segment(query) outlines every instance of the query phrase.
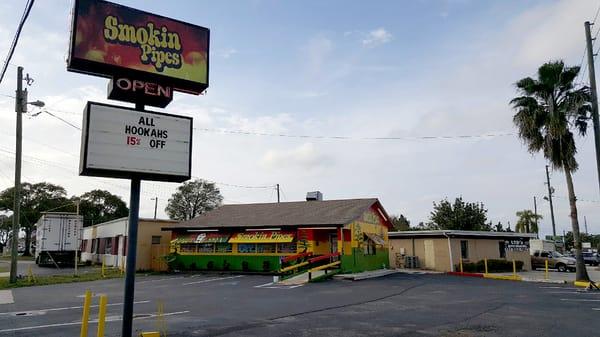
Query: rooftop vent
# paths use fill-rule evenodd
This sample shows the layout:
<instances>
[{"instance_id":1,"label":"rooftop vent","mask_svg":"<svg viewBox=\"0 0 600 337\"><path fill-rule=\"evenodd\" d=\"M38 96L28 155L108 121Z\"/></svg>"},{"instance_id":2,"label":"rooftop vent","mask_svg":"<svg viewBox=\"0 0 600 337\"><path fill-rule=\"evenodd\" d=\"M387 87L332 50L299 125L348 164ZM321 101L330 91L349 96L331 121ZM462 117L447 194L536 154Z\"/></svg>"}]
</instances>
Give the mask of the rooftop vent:
<instances>
[{"instance_id":1,"label":"rooftop vent","mask_svg":"<svg viewBox=\"0 0 600 337\"><path fill-rule=\"evenodd\" d=\"M307 192L306 199L306 201L323 201L323 194L319 191L313 191L311 192Z\"/></svg>"}]
</instances>

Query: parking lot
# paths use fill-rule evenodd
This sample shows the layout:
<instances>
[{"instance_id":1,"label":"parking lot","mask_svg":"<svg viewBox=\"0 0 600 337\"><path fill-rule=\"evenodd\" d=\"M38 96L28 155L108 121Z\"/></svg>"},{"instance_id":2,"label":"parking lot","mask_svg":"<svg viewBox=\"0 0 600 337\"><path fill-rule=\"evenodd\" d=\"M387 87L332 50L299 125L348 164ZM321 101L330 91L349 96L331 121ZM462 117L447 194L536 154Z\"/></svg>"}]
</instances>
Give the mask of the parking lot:
<instances>
[{"instance_id":1,"label":"parking lot","mask_svg":"<svg viewBox=\"0 0 600 337\"><path fill-rule=\"evenodd\" d=\"M348 281L332 281L295 286L279 286L271 284L272 279L266 276L246 275L213 275L139 277L137 281L134 328L139 331L158 330L164 322L169 336L311 336L319 335L338 336L496 336L526 335L535 336L596 335L600 326L596 323L600 308L600 293L583 292L569 286L534 283L521 283L439 275L418 275L396 274L381 278L354 282ZM120 335L123 279L113 279L86 283L57 285L15 289L12 294L16 303L0 305L0 336L73 336L78 334L81 316L82 295L87 287L96 294L107 294L109 301L107 312L107 337ZM159 317L156 310L159 303L164 303L164 315ZM90 336L95 335L96 323L91 323ZM97 318L97 308L92 309L92 320Z\"/></svg>"}]
</instances>

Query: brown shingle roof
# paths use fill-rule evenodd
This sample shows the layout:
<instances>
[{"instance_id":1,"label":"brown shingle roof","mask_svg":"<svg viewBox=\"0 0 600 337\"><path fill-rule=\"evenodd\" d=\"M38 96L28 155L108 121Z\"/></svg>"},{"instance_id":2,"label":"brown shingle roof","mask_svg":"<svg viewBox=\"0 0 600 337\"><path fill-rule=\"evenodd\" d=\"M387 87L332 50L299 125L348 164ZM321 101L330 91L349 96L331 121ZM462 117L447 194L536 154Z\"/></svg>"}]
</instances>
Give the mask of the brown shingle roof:
<instances>
[{"instance_id":1,"label":"brown shingle roof","mask_svg":"<svg viewBox=\"0 0 600 337\"><path fill-rule=\"evenodd\" d=\"M225 205L192 219L180 223L174 228L193 228L240 227L246 228L267 227L319 225L344 225L360 217L369 207L379 201L375 198L358 199L290 202Z\"/></svg>"}]
</instances>

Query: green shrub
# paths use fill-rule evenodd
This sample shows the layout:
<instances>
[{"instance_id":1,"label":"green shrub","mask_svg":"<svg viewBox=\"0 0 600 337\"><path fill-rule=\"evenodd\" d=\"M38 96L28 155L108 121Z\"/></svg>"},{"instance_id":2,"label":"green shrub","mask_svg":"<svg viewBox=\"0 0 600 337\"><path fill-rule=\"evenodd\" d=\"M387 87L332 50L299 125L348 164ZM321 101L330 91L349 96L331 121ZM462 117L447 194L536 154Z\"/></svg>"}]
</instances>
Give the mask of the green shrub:
<instances>
[{"instance_id":1,"label":"green shrub","mask_svg":"<svg viewBox=\"0 0 600 337\"><path fill-rule=\"evenodd\" d=\"M512 260L489 259L487 260L488 270L489 273L500 272L513 272L513 265ZM463 272L477 272L481 273L485 272L485 263L483 259L475 263L463 263ZM524 263L521 261L515 261L517 271L522 271ZM460 265L456 265L455 268L456 271L460 271Z\"/></svg>"}]
</instances>

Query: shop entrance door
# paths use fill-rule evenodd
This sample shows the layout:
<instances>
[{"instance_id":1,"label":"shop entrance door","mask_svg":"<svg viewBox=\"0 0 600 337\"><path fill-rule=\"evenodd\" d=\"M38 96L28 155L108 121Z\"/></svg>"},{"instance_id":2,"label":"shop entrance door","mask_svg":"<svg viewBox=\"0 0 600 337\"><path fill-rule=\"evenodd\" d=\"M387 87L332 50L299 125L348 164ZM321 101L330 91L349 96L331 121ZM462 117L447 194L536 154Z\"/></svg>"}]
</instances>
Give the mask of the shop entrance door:
<instances>
[{"instance_id":1,"label":"shop entrance door","mask_svg":"<svg viewBox=\"0 0 600 337\"><path fill-rule=\"evenodd\" d=\"M330 253L334 253L338 252L338 248L337 244L338 242L337 237L337 233L332 233L330 234L329 234L330 252Z\"/></svg>"}]
</instances>

